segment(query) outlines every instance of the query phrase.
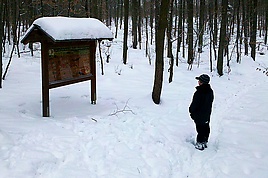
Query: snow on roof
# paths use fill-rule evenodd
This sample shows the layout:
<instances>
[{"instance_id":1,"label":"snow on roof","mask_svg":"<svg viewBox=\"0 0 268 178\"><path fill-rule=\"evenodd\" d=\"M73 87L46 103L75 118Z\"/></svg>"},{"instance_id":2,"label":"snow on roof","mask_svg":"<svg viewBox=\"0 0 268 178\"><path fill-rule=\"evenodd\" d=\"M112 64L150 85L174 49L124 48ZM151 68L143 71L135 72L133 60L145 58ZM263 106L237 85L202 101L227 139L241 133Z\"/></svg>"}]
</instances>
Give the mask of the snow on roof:
<instances>
[{"instance_id":1,"label":"snow on roof","mask_svg":"<svg viewBox=\"0 0 268 178\"><path fill-rule=\"evenodd\" d=\"M27 31L25 37L33 28L37 27L42 30L48 35L55 41L69 40L88 39L113 39L113 37L112 33L108 27L100 21L98 19L92 18L84 18L64 17L43 17L35 20L31 26Z\"/></svg>"}]
</instances>

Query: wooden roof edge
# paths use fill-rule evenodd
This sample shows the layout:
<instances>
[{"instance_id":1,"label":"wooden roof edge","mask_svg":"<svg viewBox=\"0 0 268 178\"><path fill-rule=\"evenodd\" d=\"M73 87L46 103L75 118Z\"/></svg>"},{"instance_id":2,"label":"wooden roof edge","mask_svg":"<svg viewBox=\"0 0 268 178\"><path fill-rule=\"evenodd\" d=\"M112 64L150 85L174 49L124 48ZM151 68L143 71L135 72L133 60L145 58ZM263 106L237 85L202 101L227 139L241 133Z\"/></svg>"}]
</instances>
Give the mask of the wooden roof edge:
<instances>
[{"instance_id":1,"label":"wooden roof edge","mask_svg":"<svg viewBox=\"0 0 268 178\"><path fill-rule=\"evenodd\" d=\"M31 28L30 30L26 32L25 36L22 38L21 43L23 43L25 45L30 42L41 42L41 40L39 41L31 41L27 39L30 37L31 33L33 33L34 30L39 30L44 34L51 40L53 41L51 42L56 42L54 38L46 32L39 26L35 24L34 24L29 28Z\"/></svg>"},{"instance_id":2,"label":"wooden roof edge","mask_svg":"<svg viewBox=\"0 0 268 178\"><path fill-rule=\"evenodd\" d=\"M33 30L33 28L31 28L30 31L29 31L25 34L21 40L21 44L22 42L25 46L28 42L27 39L29 35Z\"/></svg>"}]
</instances>

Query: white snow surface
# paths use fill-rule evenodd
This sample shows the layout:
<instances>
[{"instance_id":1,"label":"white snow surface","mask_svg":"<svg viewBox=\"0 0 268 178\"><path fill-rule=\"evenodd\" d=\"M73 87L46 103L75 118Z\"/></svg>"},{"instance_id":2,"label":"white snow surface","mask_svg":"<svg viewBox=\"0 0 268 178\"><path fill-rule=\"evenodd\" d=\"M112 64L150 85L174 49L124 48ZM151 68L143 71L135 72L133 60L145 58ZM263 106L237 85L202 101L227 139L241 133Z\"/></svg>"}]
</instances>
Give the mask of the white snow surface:
<instances>
[{"instance_id":1,"label":"white snow surface","mask_svg":"<svg viewBox=\"0 0 268 178\"><path fill-rule=\"evenodd\" d=\"M57 41L66 40L89 39L112 39L113 37L112 33L108 27L100 21L98 19L92 18L82 18L66 17L62 17L58 16L56 17L42 17L35 20L29 29L26 33L26 34L36 25L38 26L48 34L55 40Z\"/></svg>"},{"instance_id":2,"label":"white snow surface","mask_svg":"<svg viewBox=\"0 0 268 178\"><path fill-rule=\"evenodd\" d=\"M174 78L172 83L168 83L168 58L165 59L164 79L160 106L152 102L151 95L154 77L154 62L150 66L144 50L136 50L129 48L127 65L122 64L122 30L119 38L114 40L110 49L111 59L109 63L104 61L104 75L101 75L99 54L97 52L97 105L90 105L90 82L88 81L50 90L50 104L51 118L42 118L40 55L40 44L34 44L39 50L34 52L33 58L29 53L22 53L20 58L14 57L6 79L0 92L0 178L7 178L163 178L250 178L254 177L263 178L267 177L268 154L267 149L268 141L267 137L268 133L268 77L263 73L263 69L268 67L268 54L262 56L257 54L256 63L249 57L243 56L241 64L237 64L234 58L230 62L231 70L228 74L226 65L222 77L218 76L214 67L213 72L209 72L209 56L207 48L201 55L199 68L196 60L191 71L187 70L186 60L180 57L179 67L174 67ZM206 72L211 78L211 85L214 91L215 97L211 119L211 133L207 149L203 151L196 150L193 145L196 135L195 126L189 115L188 110L197 82L194 77ZM9 58L5 55L4 61L5 67ZM153 49L151 49L152 59L154 59Z\"/></svg>"}]
</instances>

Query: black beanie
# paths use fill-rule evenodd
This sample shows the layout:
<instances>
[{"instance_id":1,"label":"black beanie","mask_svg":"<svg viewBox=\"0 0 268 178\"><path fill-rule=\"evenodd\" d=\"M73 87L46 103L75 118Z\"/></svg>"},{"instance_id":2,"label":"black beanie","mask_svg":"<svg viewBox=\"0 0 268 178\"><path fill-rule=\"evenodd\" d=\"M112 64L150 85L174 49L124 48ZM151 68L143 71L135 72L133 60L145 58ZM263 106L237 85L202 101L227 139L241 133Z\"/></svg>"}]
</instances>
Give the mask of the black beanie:
<instances>
[{"instance_id":1,"label":"black beanie","mask_svg":"<svg viewBox=\"0 0 268 178\"><path fill-rule=\"evenodd\" d=\"M196 79L203 83L204 84L208 84L210 80L210 78L207 74L204 74L200 75L201 76L194 78Z\"/></svg>"}]
</instances>

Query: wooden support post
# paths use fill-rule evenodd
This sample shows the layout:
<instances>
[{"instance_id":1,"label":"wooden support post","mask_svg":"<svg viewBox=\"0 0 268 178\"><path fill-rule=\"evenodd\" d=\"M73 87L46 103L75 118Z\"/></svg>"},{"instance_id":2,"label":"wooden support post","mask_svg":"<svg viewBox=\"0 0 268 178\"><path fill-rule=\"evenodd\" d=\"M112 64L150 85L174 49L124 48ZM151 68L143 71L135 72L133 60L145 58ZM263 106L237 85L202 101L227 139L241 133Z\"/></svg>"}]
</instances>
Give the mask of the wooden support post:
<instances>
[{"instance_id":1,"label":"wooden support post","mask_svg":"<svg viewBox=\"0 0 268 178\"><path fill-rule=\"evenodd\" d=\"M42 57L41 62L42 60L42 103L43 113L43 117L48 117L50 116L49 101L49 84L48 67L48 55L47 51L48 49L46 44L42 44L42 50L41 48Z\"/></svg>"},{"instance_id":2,"label":"wooden support post","mask_svg":"<svg viewBox=\"0 0 268 178\"><path fill-rule=\"evenodd\" d=\"M97 41L95 41L94 45L91 45L90 47L92 51L90 55L91 55L90 58L90 63L93 77L91 81L91 104L96 104L96 65L95 58L96 60L95 55L96 51Z\"/></svg>"},{"instance_id":3,"label":"wooden support post","mask_svg":"<svg viewBox=\"0 0 268 178\"><path fill-rule=\"evenodd\" d=\"M92 77L94 78L91 80L91 104L96 104L96 77Z\"/></svg>"}]
</instances>

